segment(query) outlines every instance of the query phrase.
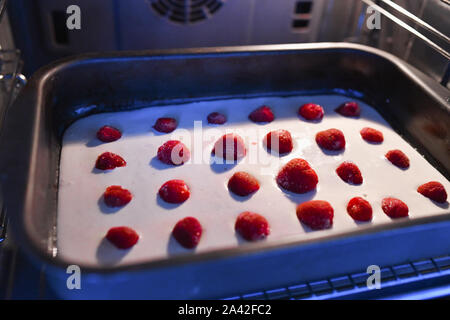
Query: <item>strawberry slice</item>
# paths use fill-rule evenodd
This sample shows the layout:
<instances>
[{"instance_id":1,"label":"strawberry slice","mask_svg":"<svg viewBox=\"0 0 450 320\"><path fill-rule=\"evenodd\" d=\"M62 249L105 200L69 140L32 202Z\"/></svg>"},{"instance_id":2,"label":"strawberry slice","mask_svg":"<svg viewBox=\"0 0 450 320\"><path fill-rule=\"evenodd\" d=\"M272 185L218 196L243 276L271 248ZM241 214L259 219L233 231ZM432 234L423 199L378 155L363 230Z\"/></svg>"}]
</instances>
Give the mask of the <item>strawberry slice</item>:
<instances>
[{"instance_id":1,"label":"strawberry slice","mask_svg":"<svg viewBox=\"0 0 450 320\"><path fill-rule=\"evenodd\" d=\"M331 205L327 201L319 200L312 200L299 204L296 211L298 219L303 223L309 227L314 230L319 230L331 228L333 223L334 211Z\"/></svg>"},{"instance_id":2,"label":"strawberry slice","mask_svg":"<svg viewBox=\"0 0 450 320\"><path fill-rule=\"evenodd\" d=\"M116 168L117 167L121 167L126 166L126 161L120 156L116 154L109 152L104 152L97 158L96 162L95 167L100 170L111 170Z\"/></svg>"},{"instance_id":3,"label":"strawberry slice","mask_svg":"<svg viewBox=\"0 0 450 320\"><path fill-rule=\"evenodd\" d=\"M160 197L165 201L169 203L179 204L185 201L189 198L190 194L189 188L183 180L173 179L175 180L170 180L166 182L160 187L159 192Z\"/></svg>"},{"instance_id":4,"label":"strawberry slice","mask_svg":"<svg viewBox=\"0 0 450 320\"><path fill-rule=\"evenodd\" d=\"M349 102L347 102L342 104L337 108L334 110L338 113L344 116L349 117L359 117L361 112L361 110L358 103L353 101Z\"/></svg>"},{"instance_id":5,"label":"strawberry slice","mask_svg":"<svg viewBox=\"0 0 450 320\"><path fill-rule=\"evenodd\" d=\"M121 186L114 185L109 187L108 187L104 193L104 200L105 204L109 207L120 207L125 205L129 203L132 199L132 195L130 191L121 187Z\"/></svg>"},{"instance_id":6,"label":"strawberry slice","mask_svg":"<svg viewBox=\"0 0 450 320\"><path fill-rule=\"evenodd\" d=\"M364 127L360 132L361 136L365 141L373 143L382 143L384 140L383 134L382 132L375 129L368 127Z\"/></svg>"},{"instance_id":7,"label":"strawberry slice","mask_svg":"<svg viewBox=\"0 0 450 320\"><path fill-rule=\"evenodd\" d=\"M404 217L408 217L408 214L409 210L407 205L402 201L398 199L390 197L382 199L382 209L386 215L394 219Z\"/></svg>"},{"instance_id":8,"label":"strawberry slice","mask_svg":"<svg viewBox=\"0 0 450 320\"><path fill-rule=\"evenodd\" d=\"M398 167L402 169L406 169L409 168L410 164L409 158L400 150L396 149L397 150L391 150L386 153L385 157L393 164Z\"/></svg>"},{"instance_id":9,"label":"strawberry slice","mask_svg":"<svg viewBox=\"0 0 450 320\"><path fill-rule=\"evenodd\" d=\"M212 153L216 156L225 160L233 160L235 161L242 158L246 155L246 150L245 146L244 141L240 136L232 133L223 135L215 144Z\"/></svg>"},{"instance_id":10,"label":"strawberry slice","mask_svg":"<svg viewBox=\"0 0 450 320\"><path fill-rule=\"evenodd\" d=\"M323 118L324 114L324 110L322 106L312 103L309 103L305 104L300 107L298 112L304 119L309 120L320 120Z\"/></svg>"},{"instance_id":11,"label":"strawberry slice","mask_svg":"<svg viewBox=\"0 0 450 320\"><path fill-rule=\"evenodd\" d=\"M280 154L285 154L291 152L293 148L293 144L292 137L289 131L280 129L281 130L270 131L265 137L263 142L266 146L268 150L273 150Z\"/></svg>"},{"instance_id":12,"label":"strawberry slice","mask_svg":"<svg viewBox=\"0 0 450 320\"><path fill-rule=\"evenodd\" d=\"M118 248L121 249L128 249L135 245L138 242L139 236L136 231L129 227L123 226L118 227L114 227L109 230L106 235L106 239Z\"/></svg>"},{"instance_id":13,"label":"strawberry slice","mask_svg":"<svg viewBox=\"0 0 450 320\"><path fill-rule=\"evenodd\" d=\"M159 147L157 153L157 158L162 162L166 164L175 165L181 165L186 162L190 160L190 154L189 150L181 141L175 140L169 140Z\"/></svg>"},{"instance_id":14,"label":"strawberry slice","mask_svg":"<svg viewBox=\"0 0 450 320\"><path fill-rule=\"evenodd\" d=\"M343 132L337 129L333 128L327 130L318 132L315 139L317 144L322 148L327 150L334 151L339 151L344 149L346 144L345 138Z\"/></svg>"},{"instance_id":15,"label":"strawberry slice","mask_svg":"<svg viewBox=\"0 0 450 320\"><path fill-rule=\"evenodd\" d=\"M361 197L353 197L349 202L347 206L347 210L348 214L355 220L358 221L368 221L372 220L372 208L369 202L364 199Z\"/></svg>"},{"instance_id":16,"label":"strawberry slice","mask_svg":"<svg viewBox=\"0 0 450 320\"><path fill-rule=\"evenodd\" d=\"M235 225L235 230L245 239L249 241L254 241L263 239L267 237L270 233L270 227L268 221L261 215L257 213L247 211L241 213L237 218Z\"/></svg>"},{"instance_id":17,"label":"strawberry slice","mask_svg":"<svg viewBox=\"0 0 450 320\"><path fill-rule=\"evenodd\" d=\"M363 180L363 178L361 172L358 167L358 166L353 163L349 162L343 162L336 170L337 173L340 178L344 181L348 183L358 185L358 184L362 184Z\"/></svg>"},{"instance_id":18,"label":"strawberry slice","mask_svg":"<svg viewBox=\"0 0 450 320\"><path fill-rule=\"evenodd\" d=\"M440 183L436 181L433 181L426 183L418 187L417 191L424 196L439 203L445 203L447 200L447 193L443 185Z\"/></svg>"},{"instance_id":19,"label":"strawberry slice","mask_svg":"<svg viewBox=\"0 0 450 320\"><path fill-rule=\"evenodd\" d=\"M203 231L200 222L196 218L192 217L187 217L177 222L177 223L173 229L172 234L173 236L178 242L181 245L185 248L190 249L195 248L198 244L200 240Z\"/></svg>"},{"instance_id":20,"label":"strawberry slice","mask_svg":"<svg viewBox=\"0 0 450 320\"><path fill-rule=\"evenodd\" d=\"M225 115L218 112L211 112L207 117L208 123L213 124L221 124L219 125L226 123L227 119Z\"/></svg>"},{"instance_id":21,"label":"strawberry slice","mask_svg":"<svg viewBox=\"0 0 450 320\"><path fill-rule=\"evenodd\" d=\"M305 193L315 189L318 182L318 177L316 173L310 166L308 162L299 158L297 158L290 161L281 169L276 178L278 186L286 190L296 193Z\"/></svg>"},{"instance_id":22,"label":"strawberry slice","mask_svg":"<svg viewBox=\"0 0 450 320\"><path fill-rule=\"evenodd\" d=\"M112 142L117 140L121 138L122 135L120 131L116 128L109 126L103 126L98 130L96 135L99 140L103 142Z\"/></svg>"},{"instance_id":23,"label":"strawberry slice","mask_svg":"<svg viewBox=\"0 0 450 320\"><path fill-rule=\"evenodd\" d=\"M235 194L241 196L247 196L259 190L260 186L258 180L254 177L248 173L244 172L237 172L229 179L228 186L229 190Z\"/></svg>"},{"instance_id":24,"label":"strawberry slice","mask_svg":"<svg viewBox=\"0 0 450 320\"><path fill-rule=\"evenodd\" d=\"M251 120L254 122L258 123L267 122L272 122L275 118L273 113L270 107L264 105L256 109L250 113L249 118Z\"/></svg>"},{"instance_id":25,"label":"strawberry slice","mask_svg":"<svg viewBox=\"0 0 450 320\"><path fill-rule=\"evenodd\" d=\"M174 131L177 127L177 123L176 119L172 118L158 118L153 127L156 131L164 133L169 133Z\"/></svg>"}]
</instances>

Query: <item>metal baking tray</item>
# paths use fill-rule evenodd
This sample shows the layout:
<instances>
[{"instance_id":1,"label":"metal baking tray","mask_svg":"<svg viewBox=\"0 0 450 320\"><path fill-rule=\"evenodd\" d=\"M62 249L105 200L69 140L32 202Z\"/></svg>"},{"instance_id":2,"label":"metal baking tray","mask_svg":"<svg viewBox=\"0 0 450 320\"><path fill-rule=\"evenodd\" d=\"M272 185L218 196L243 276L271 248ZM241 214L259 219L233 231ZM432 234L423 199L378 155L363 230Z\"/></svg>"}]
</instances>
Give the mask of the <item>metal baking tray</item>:
<instances>
[{"instance_id":1,"label":"metal baking tray","mask_svg":"<svg viewBox=\"0 0 450 320\"><path fill-rule=\"evenodd\" d=\"M44 262L51 285L61 297L72 298L213 298L229 296L238 292L247 292L358 271L374 263L381 266L450 253L450 213L438 216L393 222L387 226L352 231L342 235L306 241L290 240L272 243L257 243L236 248L182 256L130 266L104 267L81 267L81 290L69 290L66 285L68 261L63 260L56 251L56 225L59 159L63 132L74 121L91 114L194 101L249 96L319 94L341 94L361 99L371 105L413 146L449 180L450 174L450 124L449 91L417 70L391 55L379 50L361 45L342 43L313 44L213 48L182 50L125 52L105 54L85 54L52 63L35 73L8 112L0 143L0 175L3 192L15 239L37 262Z\"/></svg>"}]
</instances>

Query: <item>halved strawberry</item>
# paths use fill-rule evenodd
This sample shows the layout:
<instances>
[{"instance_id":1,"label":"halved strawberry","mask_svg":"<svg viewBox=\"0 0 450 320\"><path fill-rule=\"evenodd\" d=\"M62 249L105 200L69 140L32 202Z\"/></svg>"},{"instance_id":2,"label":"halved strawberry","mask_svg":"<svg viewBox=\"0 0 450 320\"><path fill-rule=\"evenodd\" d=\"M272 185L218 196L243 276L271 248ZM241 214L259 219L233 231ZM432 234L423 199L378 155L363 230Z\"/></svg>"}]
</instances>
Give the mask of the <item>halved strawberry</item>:
<instances>
[{"instance_id":1,"label":"halved strawberry","mask_svg":"<svg viewBox=\"0 0 450 320\"><path fill-rule=\"evenodd\" d=\"M260 186L258 180L254 177L248 173L244 172L235 172L228 182L228 186L229 190L236 194L240 196L247 196L259 190Z\"/></svg>"},{"instance_id":2,"label":"halved strawberry","mask_svg":"<svg viewBox=\"0 0 450 320\"><path fill-rule=\"evenodd\" d=\"M174 180L170 180L166 182L160 187L159 192L160 197L165 201L169 203L173 203L177 204L185 201L189 198L190 194L189 188L183 180L175 179Z\"/></svg>"},{"instance_id":3,"label":"halved strawberry","mask_svg":"<svg viewBox=\"0 0 450 320\"><path fill-rule=\"evenodd\" d=\"M97 158L96 162L95 167L100 170L111 170L117 167L121 167L126 166L126 161L120 156L116 154L109 152L104 152Z\"/></svg>"},{"instance_id":4,"label":"halved strawberry","mask_svg":"<svg viewBox=\"0 0 450 320\"><path fill-rule=\"evenodd\" d=\"M305 193L315 189L318 182L318 177L316 173L310 166L308 162L299 158L297 158L290 161L281 169L276 178L277 184L282 188L289 191L296 193Z\"/></svg>"},{"instance_id":5,"label":"halved strawberry","mask_svg":"<svg viewBox=\"0 0 450 320\"><path fill-rule=\"evenodd\" d=\"M235 230L245 239L249 241L254 241L263 239L267 237L270 233L270 227L268 221L261 215L257 213L247 211L240 214L237 219L235 225Z\"/></svg>"},{"instance_id":6,"label":"halved strawberry","mask_svg":"<svg viewBox=\"0 0 450 320\"><path fill-rule=\"evenodd\" d=\"M112 142L117 140L121 138L122 135L120 131L116 128L109 126L102 126L97 132L97 137L100 141L105 142Z\"/></svg>"},{"instance_id":7,"label":"halved strawberry","mask_svg":"<svg viewBox=\"0 0 450 320\"><path fill-rule=\"evenodd\" d=\"M331 205L327 201L319 200L312 200L299 204L296 211L298 219L309 227L314 230L319 230L331 228L333 224L334 211Z\"/></svg>"},{"instance_id":8,"label":"halved strawberry","mask_svg":"<svg viewBox=\"0 0 450 320\"><path fill-rule=\"evenodd\" d=\"M372 208L369 202L361 197L353 197L349 202L347 206L347 211L348 213L354 220L359 221L370 221L372 218Z\"/></svg>"},{"instance_id":9,"label":"halved strawberry","mask_svg":"<svg viewBox=\"0 0 450 320\"><path fill-rule=\"evenodd\" d=\"M447 200L447 193L443 185L440 183L436 181L433 181L426 183L418 187L417 191L426 197L439 203L445 203Z\"/></svg>"},{"instance_id":10,"label":"halved strawberry","mask_svg":"<svg viewBox=\"0 0 450 320\"><path fill-rule=\"evenodd\" d=\"M157 131L164 133L169 133L174 131L177 127L177 123L176 119L172 118L159 118L154 125L153 128Z\"/></svg>"},{"instance_id":11,"label":"halved strawberry","mask_svg":"<svg viewBox=\"0 0 450 320\"><path fill-rule=\"evenodd\" d=\"M268 150L274 150L280 154L284 154L292 151L293 145L292 137L289 131L280 129L281 130L270 131L265 137L263 142L266 146Z\"/></svg>"},{"instance_id":12,"label":"halved strawberry","mask_svg":"<svg viewBox=\"0 0 450 320\"><path fill-rule=\"evenodd\" d=\"M157 152L157 156L160 161L166 164L176 165L180 165L190 160L190 154L189 150L181 141L175 140L169 140L159 147Z\"/></svg>"},{"instance_id":13,"label":"halved strawberry","mask_svg":"<svg viewBox=\"0 0 450 320\"><path fill-rule=\"evenodd\" d=\"M350 101L352 102L347 102L340 105L335 111L340 114L347 117L359 117L361 112L361 110L358 103L354 101Z\"/></svg>"},{"instance_id":14,"label":"halved strawberry","mask_svg":"<svg viewBox=\"0 0 450 320\"><path fill-rule=\"evenodd\" d=\"M114 186L109 186L104 193L104 200L105 204L109 207L118 207L123 206L129 203L132 199L132 195L130 191L121 187L122 186L112 185Z\"/></svg>"},{"instance_id":15,"label":"halved strawberry","mask_svg":"<svg viewBox=\"0 0 450 320\"><path fill-rule=\"evenodd\" d=\"M363 139L369 142L374 143L380 143L384 141L383 133L381 131L368 127L364 127L360 132L361 135Z\"/></svg>"},{"instance_id":16,"label":"halved strawberry","mask_svg":"<svg viewBox=\"0 0 450 320\"><path fill-rule=\"evenodd\" d=\"M313 103L309 103L302 105L299 109L298 113L307 120L318 120L322 119L324 114L324 110L322 106Z\"/></svg>"},{"instance_id":17,"label":"halved strawberry","mask_svg":"<svg viewBox=\"0 0 450 320\"><path fill-rule=\"evenodd\" d=\"M225 115L218 112L211 112L207 117L208 123L213 124L224 124L227 120L226 116Z\"/></svg>"},{"instance_id":18,"label":"halved strawberry","mask_svg":"<svg viewBox=\"0 0 450 320\"><path fill-rule=\"evenodd\" d=\"M387 152L385 156L391 163L400 168L405 169L409 168L410 164L409 158L400 150L396 149L397 150L392 150Z\"/></svg>"},{"instance_id":19,"label":"halved strawberry","mask_svg":"<svg viewBox=\"0 0 450 320\"><path fill-rule=\"evenodd\" d=\"M173 237L177 240L179 244L186 248L191 249L197 246L199 242L202 235L203 230L201 224L196 218L192 217L186 217L177 222L173 229L172 233Z\"/></svg>"},{"instance_id":20,"label":"halved strawberry","mask_svg":"<svg viewBox=\"0 0 450 320\"><path fill-rule=\"evenodd\" d=\"M343 162L336 170L337 173L340 178L344 181L348 183L355 184L360 184L363 182L363 178L360 170L359 169L357 165L351 162Z\"/></svg>"},{"instance_id":21,"label":"halved strawberry","mask_svg":"<svg viewBox=\"0 0 450 320\"><path fill-rule=\"evenodd\" d=\"M382 199L382 209L386 215L390 217L395 219L396 218L407 217L408 215L409 210L407 205L402 201L398 199L390 197Z\"/></svg>"},{"instance_id":22,"label":"halved strawberry","mask_svg":"<svg viewBox=\"0 0 450 320\"><path fill-rule=\"evenodd\" d=\"M318 132L315 139L317 144L322 148L327 150L334 151L338 151L344 149L346 144L345 138L343 132L337 129L333 128L327 130Z\"/></svg>"},{"instance_id":23,"label":"halved strawberry","mask_svg":"<svg viewBox=\"0 0 450 320\"><path fill-rule=\"evenodd\" d=\"M232 133L223 135L215 144L212 153L216 156L225 160L233 160L235 161L242 158L246 155L246 150L245 146L244 141L240 136Z\"/></svg>"}]
</instances>

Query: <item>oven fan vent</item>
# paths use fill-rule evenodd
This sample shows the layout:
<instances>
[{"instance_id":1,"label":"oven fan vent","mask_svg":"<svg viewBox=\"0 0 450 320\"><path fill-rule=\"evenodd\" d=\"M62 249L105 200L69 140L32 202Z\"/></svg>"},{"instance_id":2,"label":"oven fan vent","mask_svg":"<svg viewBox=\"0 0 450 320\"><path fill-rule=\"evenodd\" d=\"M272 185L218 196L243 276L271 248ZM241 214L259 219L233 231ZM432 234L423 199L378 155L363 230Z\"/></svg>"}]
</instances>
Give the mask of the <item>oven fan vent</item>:
<instances>
[{"instance_id":1,"label":"oven fan vent","mask_svg":"<svg viewBox=\"0 0 450 320\"><path fill-rule=\"evenodd\" d=\"M177 23L184 24L194 23L200 21L208 19L221 8L223 4L223 0L150 0L152 8L157 14Z\"/></svg>"}]
</instances>

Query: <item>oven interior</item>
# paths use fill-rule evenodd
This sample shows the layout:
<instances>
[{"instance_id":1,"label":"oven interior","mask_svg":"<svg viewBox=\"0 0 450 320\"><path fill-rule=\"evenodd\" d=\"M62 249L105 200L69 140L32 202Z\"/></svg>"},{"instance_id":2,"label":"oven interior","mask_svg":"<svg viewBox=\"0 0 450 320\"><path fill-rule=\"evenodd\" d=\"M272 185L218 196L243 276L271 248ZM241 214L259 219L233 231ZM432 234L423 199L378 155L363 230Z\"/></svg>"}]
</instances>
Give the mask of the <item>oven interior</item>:
<instances>
[{"instance_id":1,"label":"oven interior","mask_svg":"<svg viewBox=\"0 0 450 320\"><path fill-rule=\"evenodd\" d=\"M0 123L7 120L6 111L31 75L41 67L57 59L76 54L88 52L235 46L288 43L347 42L367 45L391 53L426 74L440 96L449 99L450 55L450 19L450 3L446 0L409 1L405 0L344 0L340 1L324 0L303 1L293 0L278 2L267 0L200 0L187 2L182 0L133 0L124 5L121 1L85 0L72 1L42 0L37 1L21 0L10 1L0 0L0 47L1 78ZM450 283L450 255L444 255L382 268L382 279L390 285L382 292L367 291L363 285L367 277L365 270L356 273L278 288L270 288L256 292L236 292L235 299L325 298L402 297L432 298L443 294L438 290L424 290ZM21 252L7 226L8 221L6 208L2 207L0 218L0 262L2 266L0 275L0 296L12 298L16 297L39 298L56 296L45 284L44 267L32 266ZM81 29L69 30L64 27L68 15L66 9L73 4L79 5L82 13ZM449 145L450 135L440 139ZM19 274L27 275L28 280L20 280ZM26 289L31 282L32 290Z\"/></svg>"}]
</instances>

